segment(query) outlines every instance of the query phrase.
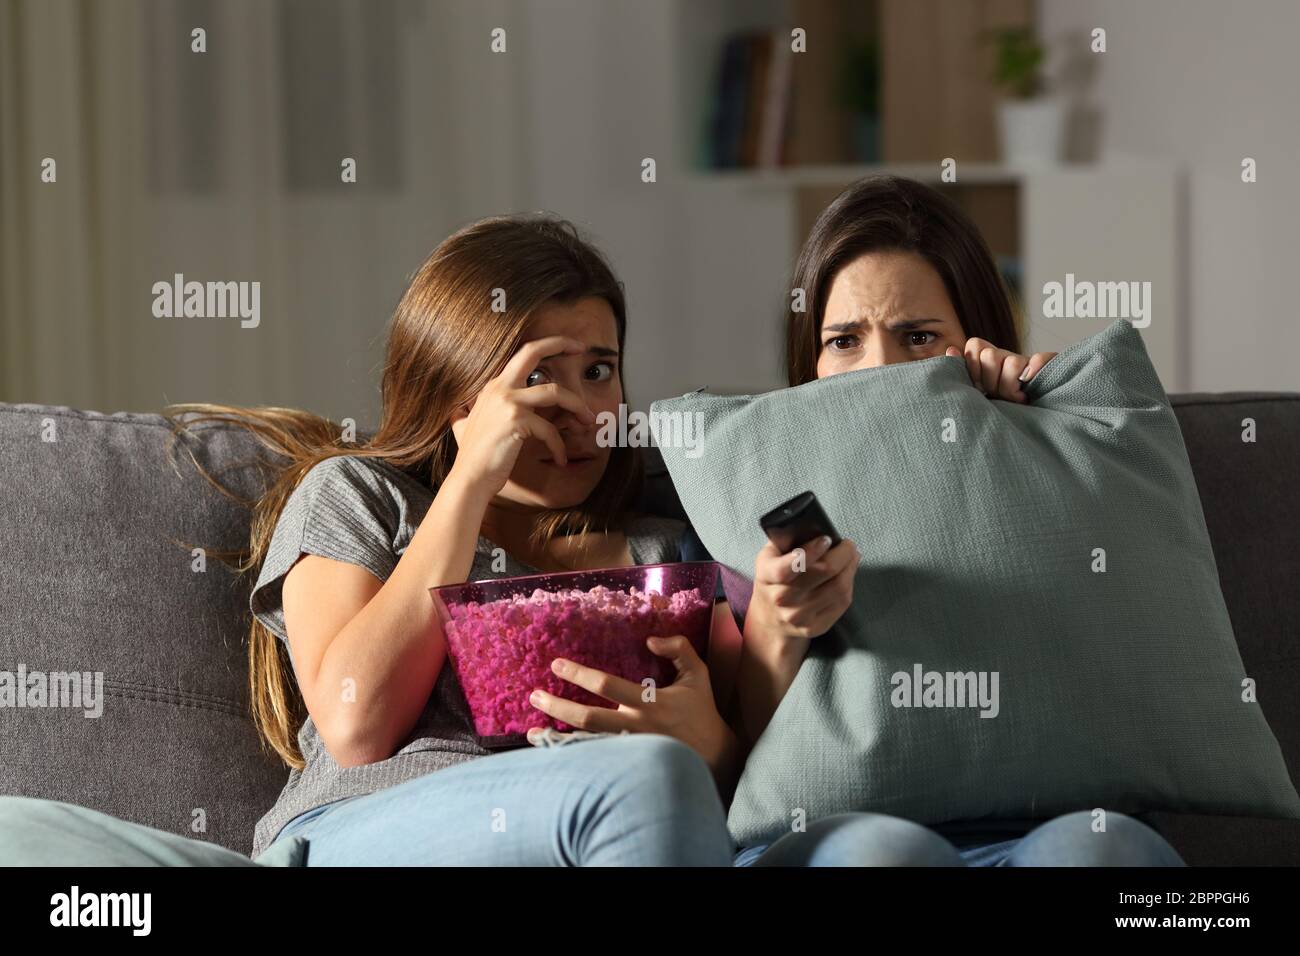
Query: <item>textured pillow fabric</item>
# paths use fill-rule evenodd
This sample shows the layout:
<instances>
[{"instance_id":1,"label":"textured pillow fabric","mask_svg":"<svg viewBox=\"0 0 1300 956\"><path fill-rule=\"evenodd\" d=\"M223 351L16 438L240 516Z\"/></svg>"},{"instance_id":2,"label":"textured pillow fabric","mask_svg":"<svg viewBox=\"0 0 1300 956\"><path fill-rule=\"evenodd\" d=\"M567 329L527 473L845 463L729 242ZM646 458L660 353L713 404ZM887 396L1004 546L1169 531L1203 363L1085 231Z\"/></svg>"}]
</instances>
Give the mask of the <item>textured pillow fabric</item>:
<instances>
[{"instance_id":1,"label":"textured pillow fabric","mask_svg":"<svg viewBox=\"0 0 1300 956\"><path fill-rule=\"evenodd\" d=\"M1031 405L990 400L971 385L963 360L945 357L853 372L758 396L689 395L654 404L651 419L657 427L682 414L698 416L702 448L660 447L692 525L716 560L749 576L763 542L758 516L798 492L814 490L837 529L861 550L853 604L831 632L814 640L798 675L748 759L728 817L733 837L744 846L771 841L799 819L866 809L930 823L987 818L1042 817L1098 807L1124 812L1158 809L1300 818L1300 803L1275 739L1253 699L1225 607L1196 488L1177 422L1137 332L1123 320L1055 357L1030 384Z\"/></svg>"}]
</instances>

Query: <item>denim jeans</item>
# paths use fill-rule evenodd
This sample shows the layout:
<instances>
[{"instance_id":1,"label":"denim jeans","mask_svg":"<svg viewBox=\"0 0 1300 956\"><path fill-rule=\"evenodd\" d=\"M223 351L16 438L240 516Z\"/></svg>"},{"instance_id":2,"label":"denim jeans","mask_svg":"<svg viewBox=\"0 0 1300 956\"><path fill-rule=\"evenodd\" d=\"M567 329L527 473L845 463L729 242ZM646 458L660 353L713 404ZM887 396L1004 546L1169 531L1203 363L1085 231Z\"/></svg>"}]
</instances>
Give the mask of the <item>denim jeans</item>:
<instances>
[{"instance_id":1,"label":"denim jeans","mask_svg":"<svg viewBox=\"0 0 1300 956\"><path fill-rule=\"evenodd\" d=\"M292 835L307 840L307 866L407 866L416 865L525 866L731 866L734 852L717 789L705 762L688 746L663 735L635 734L574 741L550 748L523 748L479 758L365 795L346 798L300 814L283 827L272 845Z\"/></svg>"},{"instance_id":2,"label":"denim jeans","mask_svg":"<svg viewBox=\"0 0 1300 956\"><path fill-rule=\"evenodd\" d=\"M1095 831L1091 811L1078 811L1043 822L1007 821L1004 825L982 821L973 824L931 828L901 818L875 813L844 813L816 820L803 832L785 834L770 845L742 848L733 859L735 866L1131 866L1146 867L1185 866L1175 850L1148 825L1128 815L1107 812L1104 832Z\"/></svg>"}]
</instances>

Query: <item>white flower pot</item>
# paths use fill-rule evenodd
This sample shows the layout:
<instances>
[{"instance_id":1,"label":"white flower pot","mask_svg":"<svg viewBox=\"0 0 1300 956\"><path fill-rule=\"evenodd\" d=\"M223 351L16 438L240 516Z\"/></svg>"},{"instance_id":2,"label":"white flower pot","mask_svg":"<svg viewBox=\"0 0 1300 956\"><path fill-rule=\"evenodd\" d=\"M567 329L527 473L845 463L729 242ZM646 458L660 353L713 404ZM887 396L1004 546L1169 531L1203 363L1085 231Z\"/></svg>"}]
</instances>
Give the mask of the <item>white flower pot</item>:
<instances>
[{"instance_id":1,"label":"white flower pot","mask_svg":"<svg viewBox=\"0 0 1300 956\"><path fill-rule=\"evenodd\" d=\"M998 113L1003 162L1012 165L1034 165L1053 164L1061 162L1064 144L1066 110L1064 102L1059 99L1044 97L1026 100L1007 99L999 102Z\"/></svg>"}]
</instances>

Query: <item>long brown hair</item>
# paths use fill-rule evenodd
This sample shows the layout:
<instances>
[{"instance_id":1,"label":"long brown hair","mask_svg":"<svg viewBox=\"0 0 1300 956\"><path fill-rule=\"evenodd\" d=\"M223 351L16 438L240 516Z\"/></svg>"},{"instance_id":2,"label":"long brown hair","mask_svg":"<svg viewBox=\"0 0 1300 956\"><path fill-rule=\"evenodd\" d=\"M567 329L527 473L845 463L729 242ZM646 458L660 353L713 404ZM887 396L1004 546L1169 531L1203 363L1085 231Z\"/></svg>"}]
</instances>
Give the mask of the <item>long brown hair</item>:
<instances>
[{"instance_id":1,"label":"long brown hair","mask_svg":"<svg viewBox=\"0 0 1300 956\"><path fill-rule=\"evenodd\" d=\"M566 221L547 215L493 217L475 222L444 240L415 272L390 319L382 384L382 412L378 430L359 446L344 442L344 427L318 415L297 409L188 403L170 405L163 411L177 437L198 422L229 422L245 428L279 458L260 497L249 501L221 485L190 455L193 465L220 491L251 509L250 547L239 552L209 551L243 574L258 574L278 519L293 490L316 464L332 456L353 455L383 459L436 489L455 462L456 444L450 423L454 408L468 402L499 372L526 339L527 321L544 304L595 296L607 300L615 316L621 364L626 327L625 292L602 255ZM249 684L252 713L261 738L292 767L305 766L296 735L307 714L286 649L274 633L254 617L249 635ZM614 447L600 482L585 502L571 510L541 513L534 529L534 539L618 528L639 489L643 468L637 448Z\"/></svg>"},{"instance_id":2,"label":"long brown hair","mask_svg":"<svg viewBox=\"0 0 1300 956\"><path fill-rule=\"evenodd\" d=\"M1021 338L1017 310L987 244L976 225L957 204L938 191L919 182L890 174L864 178L845 189L818 217L797 259L790 289L803 289L803 311L796 311L793 294L787 309L785 361L791 387L815 380L822 319L832 283L838 271L865 253L883 251L904 251L919 254L939 273L966 336L984 338L997 347L1020 353Z\"/></svg>"}]
</instances>

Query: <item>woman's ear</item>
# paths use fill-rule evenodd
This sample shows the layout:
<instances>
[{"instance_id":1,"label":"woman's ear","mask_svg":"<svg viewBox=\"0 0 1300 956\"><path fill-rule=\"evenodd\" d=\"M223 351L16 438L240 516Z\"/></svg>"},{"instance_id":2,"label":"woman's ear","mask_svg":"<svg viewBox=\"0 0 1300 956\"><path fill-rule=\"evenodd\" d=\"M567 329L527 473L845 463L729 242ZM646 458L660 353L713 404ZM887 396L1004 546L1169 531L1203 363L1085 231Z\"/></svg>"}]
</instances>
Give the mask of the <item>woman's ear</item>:
<instances>
[{"instance_id":1,"label":"woman's ear","mask_svg":"<svg viewBox=\"0 0 1300 956\"><path fill-rule=\"evenodd\" d=\"M457 405L452 409L450 419L450 426L458 445L462 443L462 436L465 426L465 422L468 417L471 406L467 404L465 405Z\"/></svg>"}]
</instances>

